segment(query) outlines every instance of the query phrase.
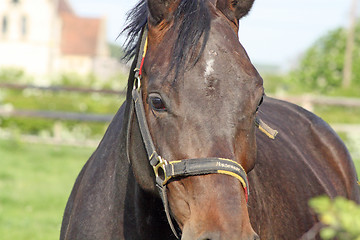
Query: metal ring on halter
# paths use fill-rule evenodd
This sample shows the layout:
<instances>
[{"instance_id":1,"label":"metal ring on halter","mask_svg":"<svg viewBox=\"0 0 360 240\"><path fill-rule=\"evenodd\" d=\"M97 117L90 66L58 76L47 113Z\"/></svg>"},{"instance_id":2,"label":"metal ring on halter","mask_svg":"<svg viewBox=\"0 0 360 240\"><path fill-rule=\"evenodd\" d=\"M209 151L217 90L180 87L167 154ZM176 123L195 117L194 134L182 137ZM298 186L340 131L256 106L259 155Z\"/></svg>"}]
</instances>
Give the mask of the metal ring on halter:
<instances>
[{"instance_id":1,"label":"metal ring on halter","mask_svg":"<svg viewBox=\"0 0 360 240\"><path fill-rule=\"evenodd\" d=\"M154 166L153 167L154 172L156 179L157 184L161 185L159 186L161 187L165 185L171 178L171 176L168 176L166 168L166 164L167 166L168 164L167 160L164 159L160 156L158 156L158 163ZM162 171L162 173L159 173L160 168Z\"/></svg>"},{"instance_id":2,"label":"metal ring on halter","mask_svg":"<svg viewBox=\"0 0 360 240\"><path fill-rule=\"evenodd\" d=\"M139 76L137 76L134 81L133 89L135 89L140 90L141 84L141 77Z\"/></svg>"}]
</instances>

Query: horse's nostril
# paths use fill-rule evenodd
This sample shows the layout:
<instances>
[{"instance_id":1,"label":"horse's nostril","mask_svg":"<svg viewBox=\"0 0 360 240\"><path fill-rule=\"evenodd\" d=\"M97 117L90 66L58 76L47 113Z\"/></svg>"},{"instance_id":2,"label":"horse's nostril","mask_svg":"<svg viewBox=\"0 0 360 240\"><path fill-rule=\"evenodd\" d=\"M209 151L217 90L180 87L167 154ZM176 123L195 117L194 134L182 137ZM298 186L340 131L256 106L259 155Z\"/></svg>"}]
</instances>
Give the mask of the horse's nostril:
<instances>
[{"instance_id":1,"label":"horse's nostril","mask_svg":"<svg viewBox=\"0 0 360 240\"><path fill-rule=\"evenodd\" d=\"M201 235L197 240L224 240L229 239L229 235L228 237L224 237L220 232L209 232ZM250 234L245 236L234 238L235 236L233 235L232 234L230 238L233 239L256 240L260 240L260 238L255 232L254 234Z\"/></svg>"},{"instance_id":2,"label":"horse's nostril","mask_svg":"<svg viewBox=\"0 0 360 240\"><path fill-rule=\"evenodd\" d=\"M206 238L200 238L197 240L215 240L215 239L204 237Z\"/></svg>"},{"instance_id":3,"label":"horse's nostril","mask_svg":"<svg viewBox=\"0 0 360 240\"><path fill-rule=\"evenodd\" d=\"M254 235L252 239L249 240L260 240L260 237L258 235ZM197 240L213 240L215 239L209 238L200 238Z\"/></svg>"},{"instance_id":4,"label":"horse's nostril","mask_svg":"<svg viewBox=\"0 0 360 240\"><path fill-rule=\"evenodd\" d=\"M206 233L202 235L202 236L197 239L199 240L220 240L221 238L220 236L222 235L218 232L212 232L210 233Z\"/></svg>"}]
</instances>

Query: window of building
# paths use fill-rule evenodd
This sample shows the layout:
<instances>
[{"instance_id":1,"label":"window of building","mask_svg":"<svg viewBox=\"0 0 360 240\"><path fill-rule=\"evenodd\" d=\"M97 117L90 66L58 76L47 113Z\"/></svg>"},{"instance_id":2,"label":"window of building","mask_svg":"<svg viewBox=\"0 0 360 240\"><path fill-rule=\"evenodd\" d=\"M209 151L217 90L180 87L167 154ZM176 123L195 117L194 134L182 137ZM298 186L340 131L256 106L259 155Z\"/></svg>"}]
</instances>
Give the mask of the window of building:
<instances>
[{"instance_id":1,"label":"window of building","mask_svg":"<svg viewBox=\"0 0 360 240\"><path fill-rule=\"evenodd\" d=\"M5 15L2 19L2 23L1 26L2 24L1 30L2 28L2 33L5 34L7 33L8 29L8 20L6 16Z\"/></svg>"},{"instance_id":2,"label":"window of building","mask_svg":"<svg viewBox=\"0 0 360 240\"><path fill-rule=\"evenodd\" d=\"M21 32L22 36L26 36L28 31L27 21L27 17L25 16L24 15L21 19Z\"/></svg>"}]
</instances>

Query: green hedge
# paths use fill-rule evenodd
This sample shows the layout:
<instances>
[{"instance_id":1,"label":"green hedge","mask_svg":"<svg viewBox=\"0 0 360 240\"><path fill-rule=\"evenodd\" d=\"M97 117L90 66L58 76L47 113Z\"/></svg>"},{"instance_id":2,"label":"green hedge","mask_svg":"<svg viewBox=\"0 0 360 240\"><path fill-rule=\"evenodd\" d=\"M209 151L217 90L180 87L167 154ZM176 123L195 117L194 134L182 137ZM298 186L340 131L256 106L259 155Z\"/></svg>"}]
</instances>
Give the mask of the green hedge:
<instances>
[{"instance_id":1,"label":"green hedge","mask_svg":"<svg viewBox=\"0 0 360 240\"><path fill-rule=\"evenodd\" d=\"M315 210L324 226L320 231L321 238L325 240L330 239L334 239L335 237L340 240L360 240L360 206L355 203L351 201L341 197L331 200L328 197L322 196L312 199L310 202L310 206Z\"/></svg>"}]
</instances>

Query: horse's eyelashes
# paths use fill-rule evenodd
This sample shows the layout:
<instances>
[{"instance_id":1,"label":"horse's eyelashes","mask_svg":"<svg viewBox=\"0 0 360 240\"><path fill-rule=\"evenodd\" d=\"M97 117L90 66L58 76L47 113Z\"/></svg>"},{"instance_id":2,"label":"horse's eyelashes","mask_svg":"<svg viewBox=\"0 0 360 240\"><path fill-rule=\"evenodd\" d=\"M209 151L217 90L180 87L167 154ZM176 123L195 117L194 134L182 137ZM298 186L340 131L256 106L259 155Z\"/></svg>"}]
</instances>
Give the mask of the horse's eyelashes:
<instances>
[{"instance_id":1,"label":"horse's eyelashes","mask_svg":"<svg viewBox=\"0 0 360 240\"><path fill-rule=\"evenodd\" d=\"M262 95L262 97L256 109L256 112L258 112L259 108L263 102L264 97Z\"/></svg>"},{"instance_id":2,"label":"horse's eyelashes","mask_svg":"<svg viewBox=\"0 0 360 240\"><path fill-rule=\"evenodd\" d=\"M258 105L259 107L263 102L264 98L263 95Z\"/></svg>"}]
</instances>

